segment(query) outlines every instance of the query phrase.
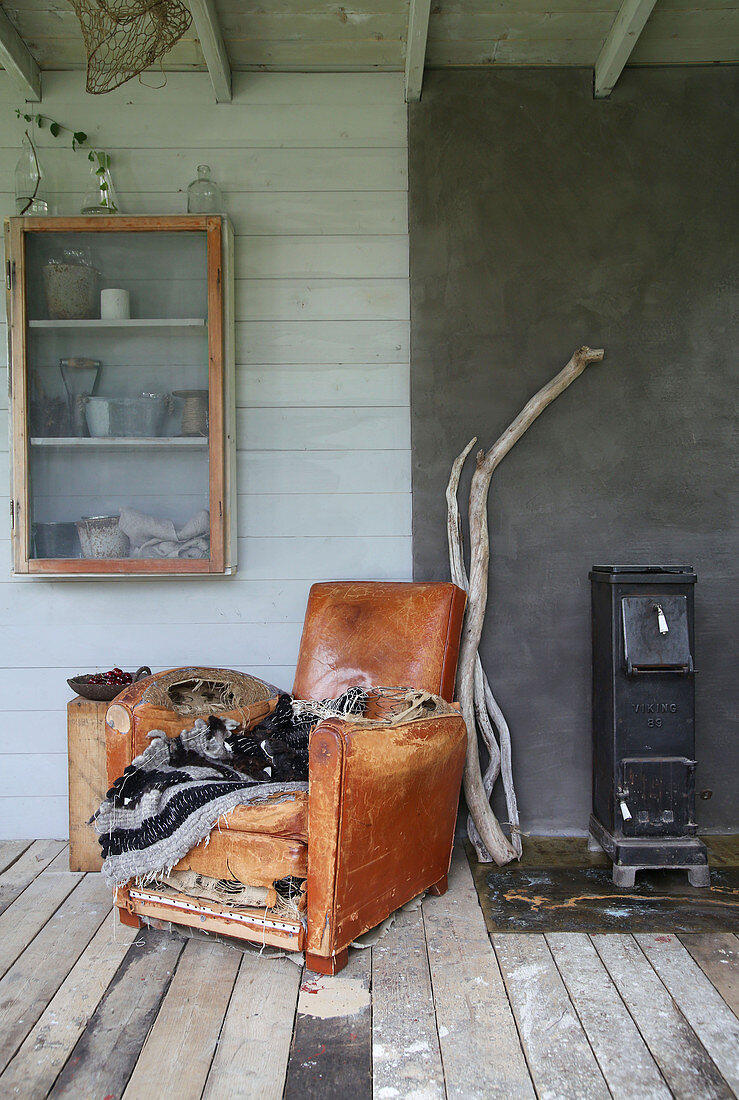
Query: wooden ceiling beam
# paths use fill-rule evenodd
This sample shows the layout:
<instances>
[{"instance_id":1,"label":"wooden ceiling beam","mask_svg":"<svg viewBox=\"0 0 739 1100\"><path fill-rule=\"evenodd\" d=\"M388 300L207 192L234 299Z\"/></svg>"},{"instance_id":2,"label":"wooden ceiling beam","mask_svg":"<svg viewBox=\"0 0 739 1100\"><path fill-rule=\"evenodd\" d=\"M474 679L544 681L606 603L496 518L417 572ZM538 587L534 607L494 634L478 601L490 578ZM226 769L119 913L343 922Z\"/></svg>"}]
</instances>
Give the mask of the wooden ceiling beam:
<instances>
[{"instance_id":1,"label":"wooden ceiling beam","mask_svg":"<svg viewBox=\"0 0 739 1100\"><path fill-rule=\"evenodd\" d=\"M22 39L4 11L0 7L0 63L21 88L26 100L33 101L41 101L41 73L39 67Z\"/></svg>"},{"instance_id":2,"label":"wooden ceiling beam","mask_svg":"<svg viewBox=\"0 0 739 1100\"><path fill-rule=\"evenodd\" d=\"M656 0L624 0L604 43L596 62L594 76L594 98L607 98L611 93L655 5Z\"/></svg>"},{"instance_id":3,"label":"wooden ceiling beam","mask_svg":"<svg viewBox=\"0 0 739 1100\"><path fill-rule=\"evenodd\" d=\"M188 0L189 7L214 91L217 102L230 102L232 98L232 73L218 17L213 0Z\"/></svg>"},{"instance_id":4,"label":"wooden ceiling beam","mask_svg":"<svg viewBox=\"0 0 739 1100\"><path fill-rule=\"evenodd\" d=\"M406 53L405 74L405 96L406 102L420 101L421 95L430 13L431 0L410 0L409 19Z\"/></svg>"}]
</instances>

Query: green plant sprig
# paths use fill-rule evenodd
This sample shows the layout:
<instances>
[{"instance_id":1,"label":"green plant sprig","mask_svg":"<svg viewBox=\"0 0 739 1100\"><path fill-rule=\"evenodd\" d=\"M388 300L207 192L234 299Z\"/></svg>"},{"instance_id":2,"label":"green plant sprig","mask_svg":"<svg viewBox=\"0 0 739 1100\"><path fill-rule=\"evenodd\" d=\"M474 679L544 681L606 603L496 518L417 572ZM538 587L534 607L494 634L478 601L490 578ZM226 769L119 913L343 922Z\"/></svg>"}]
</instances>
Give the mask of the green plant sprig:
<instances>
[{"instance_id":1,"label":"green plant sprig","mask_svg":"<svg viewBox=\"0 0 739 1100\"><path fill-rule=\"evenodd\" d=\"M40 113L31 114L23 112L20 108L15 108L16 117L41 129L47 127L51 135L56 139L63 131L71 136L71 147L73 151L82 146L87 146L88 136L84 131L76 131L44 114ZM94 170L99 180L99 187L105 196L111 212L117 213L117 206L112 202L107 194L110 189L104 173L110 168L110 157L108 153L102 150L88 149L88 160L96 166ZM26 131L26 135L32 150L37 172L36 188L28 204L22 213L26 211L35 197L40 183L40 176L36 149L30 134Z\"/></svg>"},{"instance_id":2,"label":"green plant sprig","mask_svg":"<svg viewBox=\"0 0 739 1100\"><path fill-rule=\"evenodd\" d=\"M78 145L85 145L88 140L88 135L82 131L75 131L44 114L39 113L35 114L23 113L20 108L16 108L16 117L23 118L26 122L35 124L40 130L47 126L52 136L56 139L64 130L71 135L71 148L75 151Z\"/></svg>"},{"instance_id":3,"label":"green plant sprig","mask_svg":"<svg viewBox=\"0 0 739 1100\"><path fill-rule=\"evenodd\" d=\"M88 141L88 135L82 131L74 131L69 127L41 113L31 114L25 113L16 107L16 116L42 129L47 126L51 135L56 138L64 131L71 135L71 147L73 151L79 146L85 146ZM98 165L97 172L100 176L105 169L110 167L110 159L108 154L101 150L90 150L88 152L88 160Z\"/></svg>"}]
</instances>

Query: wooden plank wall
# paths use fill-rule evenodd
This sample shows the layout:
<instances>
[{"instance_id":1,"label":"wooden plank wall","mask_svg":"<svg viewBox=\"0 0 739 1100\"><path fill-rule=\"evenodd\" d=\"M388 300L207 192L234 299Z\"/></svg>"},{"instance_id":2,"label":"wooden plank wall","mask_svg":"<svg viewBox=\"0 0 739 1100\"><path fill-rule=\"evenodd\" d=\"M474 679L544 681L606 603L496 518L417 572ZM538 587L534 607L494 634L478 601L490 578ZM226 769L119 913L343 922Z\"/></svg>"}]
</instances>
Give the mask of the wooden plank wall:
<instances>
[{"instance_id":1,"label":"wooden plank wall","mask_svg":"<svg viewBox=\"0 0 739 1100\"><path fill-rule=\"evenodd\" d=\"M235 578L171 580L10 580L8 507L0 509L0 837L67 836L65 703L70 696L65 677L98 666L167 668L192 661L248 670L290 687L308 586L314 580L337 578L410 579L409 323L407 213L407 137L402 74L234 74L234 103L215 105L207 74L169 74L165 88L153 90L134 81L106 96L85 95L83 73L45 73L43 111L89 134L94 147L110 151L121 207L125 213L185 212L185 189L200 162L208 162L224 192L236 235L239 570ZM89 170L86 156L43 134L39 146L59 214L77 213ZM22 104L5 72L0 73L0 214L13 213L13 177L23 129L13 110ZM8 484L4 331L0 424L0 484Z\"/></svg>"},{"instance_id":2,"label":"wooden plank wall","mask_svg":"<svg viewBox=\"0 0 739 1100\"><path fill-rule=\"evenodd\" d=\"M276 4L246 3L242 0L215 0L232 67L236 70L268 68L306 72L324 69L354 71L403 70L409 14L409 0L359 0L341 7L330 0ZM560 65L592 67L623 0L445 0L432 6L425 67L511 65ZM737 60L737 0L660 0L635 48L631 64L691 64ZM74 13L64 0L5 0L4 9L42 67L85 67L84 45ZM193 25L167 55L166 64L185 71L205 64Z\"/></svg>"}]
</instances>

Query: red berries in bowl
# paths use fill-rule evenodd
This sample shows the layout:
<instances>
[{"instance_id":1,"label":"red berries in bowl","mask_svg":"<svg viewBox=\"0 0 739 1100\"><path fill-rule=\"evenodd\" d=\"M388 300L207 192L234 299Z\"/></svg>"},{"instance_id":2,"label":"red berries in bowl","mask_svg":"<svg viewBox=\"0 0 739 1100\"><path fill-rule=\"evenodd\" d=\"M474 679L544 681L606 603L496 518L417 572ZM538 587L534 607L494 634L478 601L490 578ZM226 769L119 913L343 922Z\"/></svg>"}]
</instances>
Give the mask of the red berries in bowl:
<instances>
[{"instance_id":1,"label":"red berries in bowl","mask_svg":"<svg viewBox=\"0 0 739 1100\"><path fill-rule=\"evenodd\" d=\"M106 672L82 675L66 680L70 687L79 695L89 700L101 702L110 702L125 689L146 677L151 676L151 669L147 666L142 666L134 673L125 672L116 666Z\"/></svg>"},{"instance_id":2,"label":"red berries in bowl","mask_svg":"<svg viewBox=\"0 0 739 1100\"><path fill-rule=\"evenodd\" d=\"M120 668L116 667L103 673L93 674L87 678L87 683L94 684L125 687L133 682L133 675L127 672L123 672Z\"/></svg>"}]
</instances>

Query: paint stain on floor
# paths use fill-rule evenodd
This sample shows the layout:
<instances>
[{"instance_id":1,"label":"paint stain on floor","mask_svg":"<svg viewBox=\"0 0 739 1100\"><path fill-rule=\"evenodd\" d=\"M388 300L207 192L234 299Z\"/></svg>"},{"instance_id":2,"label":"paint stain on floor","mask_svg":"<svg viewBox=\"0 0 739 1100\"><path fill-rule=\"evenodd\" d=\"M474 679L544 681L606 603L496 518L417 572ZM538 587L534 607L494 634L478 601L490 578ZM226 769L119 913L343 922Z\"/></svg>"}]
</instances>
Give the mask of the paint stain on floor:
<instances>
[{"instance_id":1,"label":"paint stain on floor","mask_svg":"<svg viewBox=\"0 0 739 1100\"><path fill-rule=\"evenodd\" d=\"M353 1015L361 1011L370 1004L370 992L363 982L349 977L335 976L330 978L319 977L306 980L301 986L299 1008L301 1014L322 1018Z\"/></svg>"},{"instance_id":2,"label":"paint stain on floor","mask_svg":"<svg viewBox=\"0 0 739 1100\"><path fill-rule=\"evenodd\" d=\"M619 889L612 883L610 867L557 868L507 867L499 869L473 863L473 875L488 928L490 932L552 931L609 932L622 931L627 920L630 932L656 932L679 933L739 931L739 869L721 868L712 871L710 888L694 888L689 885L684 871L647 871L638 873L636 885L626 890Z\"/></svg>"}]
</instances>

